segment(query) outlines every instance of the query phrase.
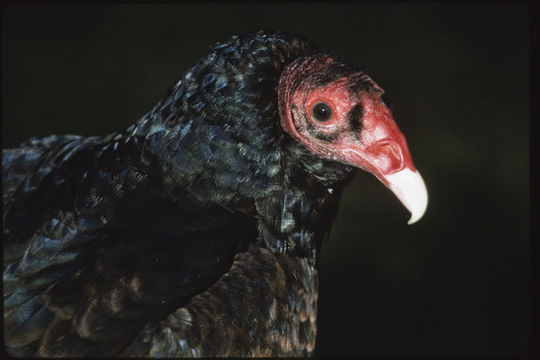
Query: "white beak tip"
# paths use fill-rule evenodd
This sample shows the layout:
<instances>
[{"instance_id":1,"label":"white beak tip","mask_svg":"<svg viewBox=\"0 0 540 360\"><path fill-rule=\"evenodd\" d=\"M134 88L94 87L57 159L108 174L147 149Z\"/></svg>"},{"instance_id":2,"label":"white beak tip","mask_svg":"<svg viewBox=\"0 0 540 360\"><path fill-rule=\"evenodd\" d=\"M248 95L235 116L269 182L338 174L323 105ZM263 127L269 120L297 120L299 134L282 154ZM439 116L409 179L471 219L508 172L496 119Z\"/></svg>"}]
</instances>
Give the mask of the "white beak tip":
<instances>
[{"instance_id":1,"label":"white beak tip","mask_svg":"<svg viewBox=\"0 0 540 360\"><path fill-rule=\"evenodd\" d=\"M421 214L411 214L411 217L407 223L409 225L416 223L416 222L422 218L423 214L423 213Z\"/></svg>"},{"instance_id":2,"label":"white beak tip","mask_svg":"<svg viewBox=\"0 0 540 360\"><path fill-rule=\"evenodd\" d=\"M408 222L409 225L415 223L422 218L426 210L428 202L428 196L425 184L419 172L410 170L406 168L405 169L385 177L385 179L388 183L388 187L411 213L411 217Z\"/></svg>"}]
</instances>

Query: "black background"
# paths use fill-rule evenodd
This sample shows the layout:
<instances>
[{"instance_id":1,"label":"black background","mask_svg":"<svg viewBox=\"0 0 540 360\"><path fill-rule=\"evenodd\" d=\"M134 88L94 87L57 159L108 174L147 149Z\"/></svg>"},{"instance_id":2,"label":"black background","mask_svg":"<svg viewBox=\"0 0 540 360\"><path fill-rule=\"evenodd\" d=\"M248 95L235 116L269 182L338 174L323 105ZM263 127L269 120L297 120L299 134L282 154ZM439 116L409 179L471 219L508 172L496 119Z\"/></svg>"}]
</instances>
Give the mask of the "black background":
<instances>
[{"instance_id":1,"label":"black background","mask_svg":"<svg viewBox=\"0 0 540 360\"><path fill-rule=\"evenodd\" d=\"M529 346L530 289L529 208L529 71L530 31L528 8L518 4L330 4L244 4L120 5L32 5L8 7L2 14L2 147L9 147L30 136L71 133L98 135L124 129L152 108L171 85L215 43L236 33L265 29L298 33L363 68L390 95L397 124L405 134L416 166L424 177L430 196L429 207L422 221L407 227L408 213L385 187L369 174L360 173L344 193L339 216L329 241L323 245L320 268L318 355L522 355Z\"/></svg>"}]
</instances>

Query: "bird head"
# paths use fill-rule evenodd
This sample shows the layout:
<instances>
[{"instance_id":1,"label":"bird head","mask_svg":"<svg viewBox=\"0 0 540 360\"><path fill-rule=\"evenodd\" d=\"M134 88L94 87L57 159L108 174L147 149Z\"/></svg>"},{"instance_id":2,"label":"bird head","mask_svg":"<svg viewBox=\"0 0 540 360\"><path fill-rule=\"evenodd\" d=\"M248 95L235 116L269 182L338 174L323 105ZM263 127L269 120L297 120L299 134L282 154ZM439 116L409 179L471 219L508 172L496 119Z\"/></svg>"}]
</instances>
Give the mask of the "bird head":
<instances>
[{"instance_id":1,"label":"bird head","mask_svg":"<svg viewBox=\"0 0 540 360\"><path fill-rule=\"evenodd\" d=\"M285 67L279 81L278 92L280 120L283 130L313 153L320 157L362 169L371 173L392 191L411 213L409 224L416 222L422 217L427 206L427 191L423 180L413 163L405 138L397 126L390 110L380 97L384 92L371 78L354 67L344 63L328 55L317 54L298 58Z\"/></svg>"}]
</instances>

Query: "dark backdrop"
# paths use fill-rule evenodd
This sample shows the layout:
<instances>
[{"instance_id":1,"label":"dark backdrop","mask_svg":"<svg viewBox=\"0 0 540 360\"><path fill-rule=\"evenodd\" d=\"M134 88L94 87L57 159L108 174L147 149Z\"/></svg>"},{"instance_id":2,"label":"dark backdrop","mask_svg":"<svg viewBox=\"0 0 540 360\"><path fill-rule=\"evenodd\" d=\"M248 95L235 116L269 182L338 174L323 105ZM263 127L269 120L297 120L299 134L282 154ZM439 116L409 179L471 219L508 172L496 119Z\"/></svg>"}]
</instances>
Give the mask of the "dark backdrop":
<instances>
[{"instance_id":1,"label":"dark backdrop","mask_svg":"<svg viewBox=\"0 0 540 360\"><path fill-rule=\"evenodd\" d=\"M243 4L238 5L212 4L154 5L14 6L4 11L2 21L2 145L7 148L30 136L70 133L96 135L124 129L153 107L169 88L212 44L236 33L264 29L301 33L322 47L358 64L380 84L392 98L396 121L406 136L416 165L424 177L431 199L425 218L413 226L405 225L409 215L392 194L372 176L361 172L346 190L331 238L323 245L320 270L318 354L323 355L507 355L524 353L529 345L529 193L528 169L529 79L529 10L519 5L353 4Z\"/></svg>"}]
</instances>

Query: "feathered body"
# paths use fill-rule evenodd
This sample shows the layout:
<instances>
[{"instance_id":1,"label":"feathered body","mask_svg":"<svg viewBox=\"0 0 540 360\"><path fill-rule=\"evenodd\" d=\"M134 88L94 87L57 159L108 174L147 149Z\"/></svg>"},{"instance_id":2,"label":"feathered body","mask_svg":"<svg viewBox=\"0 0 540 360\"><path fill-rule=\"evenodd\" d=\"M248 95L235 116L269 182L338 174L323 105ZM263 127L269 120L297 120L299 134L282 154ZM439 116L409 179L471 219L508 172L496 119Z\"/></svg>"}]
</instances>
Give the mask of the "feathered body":
<instances>
[{"instance_id":1,"label":"feathered body","mask_svg":"<svg viewBox=\"0 0 540 360\"><path fill-rule=\"evenodd\" d=\"M355 166L318 156L282 130L277 88L284 68L294 60L317 53L315 47L299 35L261 32L234 37L217 45L182 77L156 107L125 131L103 137L57 136L30 139L16 148L3 151L4 331L8 353L20 356L243 356L312 355L315 347L317 294L317 256L320 243L329 230L336 214L341 190L354 173ZM345 64L339 69L321 73L320 82L357 71Z\"/></svg>"}]
</instances>

